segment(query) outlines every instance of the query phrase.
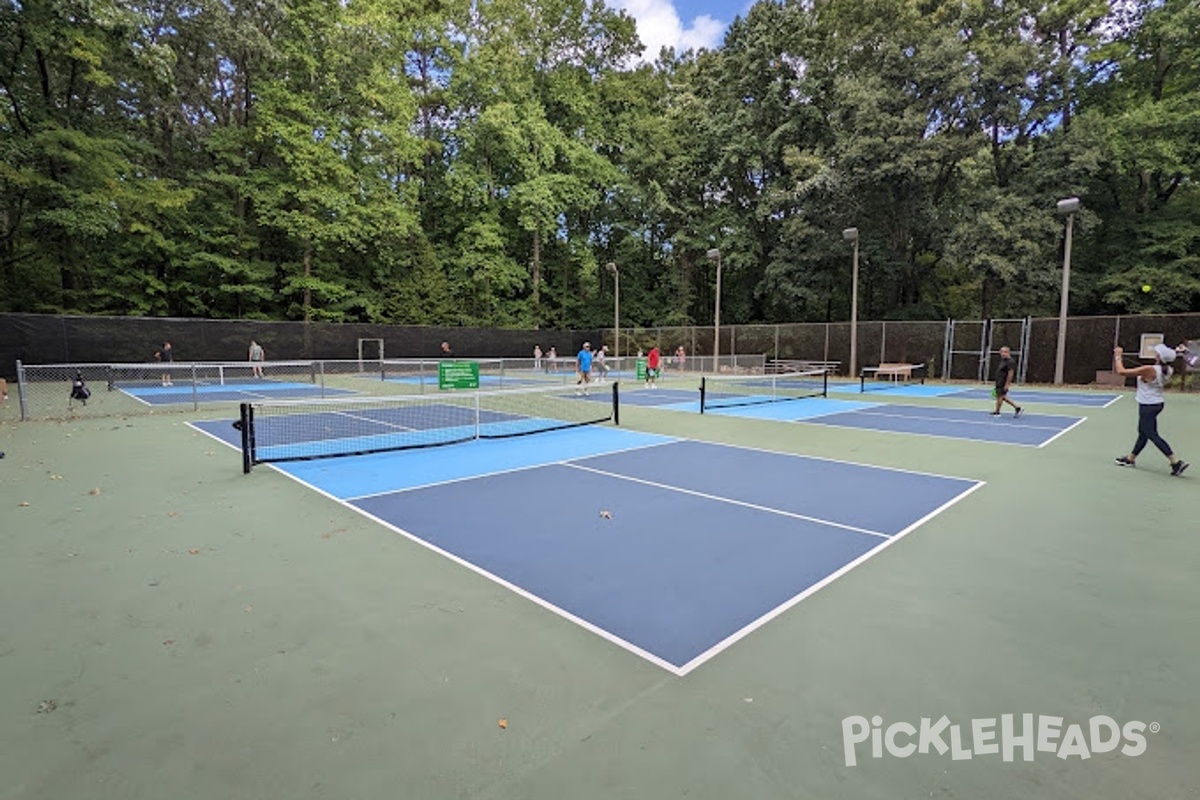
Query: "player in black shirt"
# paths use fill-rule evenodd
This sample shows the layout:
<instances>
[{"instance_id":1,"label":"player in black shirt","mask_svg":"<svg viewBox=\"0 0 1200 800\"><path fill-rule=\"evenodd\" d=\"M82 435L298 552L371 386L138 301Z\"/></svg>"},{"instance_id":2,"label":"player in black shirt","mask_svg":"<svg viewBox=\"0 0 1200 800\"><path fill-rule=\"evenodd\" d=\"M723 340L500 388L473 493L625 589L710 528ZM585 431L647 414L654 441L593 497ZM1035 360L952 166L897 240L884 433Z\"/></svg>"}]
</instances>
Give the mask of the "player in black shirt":
<instances>
[{"instance_id":1,"label":"player in black shirt","mask_svg":"<svg viewBox=\"0 0 1200 800\"><path fill-rule=\"evenodd\" d=\"M999 351L1001 359L997 366L993 394L996 401L992 416L999 416L1002 403L1007 403L1015 409L1014 416L1019 417L1022 413L1023 409L1015 403L1007 396L1016 372L1016 363L1011 354L1010 347L1004 346Z\"/></svg>"}]
</instances>

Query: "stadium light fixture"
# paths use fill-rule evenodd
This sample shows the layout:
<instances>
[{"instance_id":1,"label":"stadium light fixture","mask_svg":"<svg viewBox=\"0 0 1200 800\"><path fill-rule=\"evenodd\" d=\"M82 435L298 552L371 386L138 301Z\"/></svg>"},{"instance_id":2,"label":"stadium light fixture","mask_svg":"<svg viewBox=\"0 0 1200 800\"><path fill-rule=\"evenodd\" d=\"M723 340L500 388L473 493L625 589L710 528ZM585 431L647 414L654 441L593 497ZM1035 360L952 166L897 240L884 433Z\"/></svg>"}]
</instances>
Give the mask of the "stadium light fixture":
<instances>
[{"instance_id":1,"label":"stadium light fixture","mask_svg":"<svg viewBox=\"0 0 1200 800\"><path fill-rule=\"evenodd\" d=\"M843 238L853 244L852 290L850 332L850 354L848 375L853 376L857 374L857 331L858 297L859 247L859 230L855 227L843 229Z\"/></svg>"},{"instance_id":2,"label":"stadium light fixture","mask_svg":"<svg viewBox=\"0 0 1200 800\"><path fill-rule=\"evenodd\" d=\"M714 372L719 372L719 356L721 285L721 253L719 249L714 248L707 250L706 257L716 262L716 276L714 322L714 347L713 351L714 361Z\"/></svg>"},{"instance_id":3,"label":"stadium light fixture","mask_svg":"<svg viewBox=\"0 0 1200 800\"><path fill-rule=\"evenodd\" d=\"M1064 256L1061 293L1054 380L1055 384L1062 384L1064 380L1065 350L1070 277L1073 222L1074 216L1080 210L1081 204L1079 197L1070 197L1057 202L1057 213L1067 217L1065 233Z\"/></svg>"},{"instance_id":4,"label":"stadium light fixture","mask_svg":"<svg viewBox=\"0 0 1200 800\"><path fill-rule=\"evenodd\" d=\"M613 262L608 262L606 266L607 271L614 277L614 357L619 358L620 352L619 345L620 339L619 316L619 271L617 265Z\"/></svg>"}]
</instances>

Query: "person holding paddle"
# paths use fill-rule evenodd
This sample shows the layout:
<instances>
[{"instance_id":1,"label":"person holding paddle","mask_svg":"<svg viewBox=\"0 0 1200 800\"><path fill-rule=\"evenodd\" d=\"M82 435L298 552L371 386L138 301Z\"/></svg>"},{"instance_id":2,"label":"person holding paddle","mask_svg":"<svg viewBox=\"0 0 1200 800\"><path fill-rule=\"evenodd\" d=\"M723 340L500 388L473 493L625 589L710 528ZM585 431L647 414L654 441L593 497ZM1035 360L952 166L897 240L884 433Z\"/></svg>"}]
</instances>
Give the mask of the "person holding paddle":
<instances>
[{"instance_id":1,"label":"person holding paddle","mask_svg":"<svg viewBox=\"0 0 1200 800\"><path fill-rule=\"evenodd\" d=\"M1008 395L1016 372L1016 362L1011 356L1010 347L1004 346L999 351L1000 359L996 370L993 394L995 401L995 409L990 413L994 416L1000 416L1002 404L1007 403L1014 408L1014 416L1019 417L1023 412L1023 408L1015 403Z\"/></svg>"},{"instance_id":2,"label":"person holding paddle","mask_svg":"<svg viewBox=\"0 0 1200 800\"><path fill-rule=\"evenodd\" d=\"M1171 363L1176 360L1176 351L1163 343L1154 346L1155 363L1128 368L1122 361L1123 350L1120 346L1114 349L1114 371L1123 376L1136 375L1136 398L1138 405L1138 436L1131 452L1127 455L1117 457L1114 462L1121 467L1135 467L1137 458L1148 442L1153 442L1168 460L1171 466L1171 475L1178 477L1190 466L1175 455L1171 447L1158 433L1157 418L1164 408L1163 385L1172 373Z\"/></svg>"}]
</instances>

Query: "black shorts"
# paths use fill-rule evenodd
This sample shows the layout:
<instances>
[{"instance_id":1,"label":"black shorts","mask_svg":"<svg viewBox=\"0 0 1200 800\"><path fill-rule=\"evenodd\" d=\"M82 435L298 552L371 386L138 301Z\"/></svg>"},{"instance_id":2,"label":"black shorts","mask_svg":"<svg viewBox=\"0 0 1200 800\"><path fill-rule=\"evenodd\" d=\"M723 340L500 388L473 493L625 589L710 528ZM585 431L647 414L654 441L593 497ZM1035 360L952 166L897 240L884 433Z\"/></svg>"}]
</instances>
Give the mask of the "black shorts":
<instances>
[{"instance_id":1,"label":"black shorts","mask_svg":"<svg viewBox=\"0 0 1200 800\"><path fill-rule=\"evenodd\" d=\"M993 392L993 396L998 399L1007 396L1008 389L1003 385L995 385Z\"/></svg>"}]
</instances>

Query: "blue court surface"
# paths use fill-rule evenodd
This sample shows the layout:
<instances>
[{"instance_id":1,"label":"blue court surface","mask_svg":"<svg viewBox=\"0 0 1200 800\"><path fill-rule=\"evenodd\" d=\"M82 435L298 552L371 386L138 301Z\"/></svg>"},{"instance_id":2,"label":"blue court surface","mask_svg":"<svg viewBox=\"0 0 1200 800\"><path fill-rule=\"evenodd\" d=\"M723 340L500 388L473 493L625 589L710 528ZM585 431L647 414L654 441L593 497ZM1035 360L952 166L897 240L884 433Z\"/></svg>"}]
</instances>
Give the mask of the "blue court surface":
<instances>
[{"instance_id":1,"label":"blue court surface","mask_svg":"<svg viewBox=\"0 0 1200 800\"><path fill-rule=\"evenodd\" d=\"M1004 444L1043 447L1083 422L1087 418L1027 413L1018 418L1008 411L997 417L984 410L960 409L840 400L827 398L812 398L800 400L715 409L708 412L755 418L799 422L810 424Z\"/></svg>"},{"instance_id":2,"label":"blue court surface","mask_svg":"<svg viewBox=\"0 0 1200 800\"><path fill-rule=\"evenodd\" d=\"M882 396L916 398L948 398L994 402L991 388L946 385L916 384L898 385L894 387L877 387L861 393L861 384L835 383L831 381L828 390L841 394L863 394L867 396ZM1011 390L1009 396L1016 403L1067 405L1104 408L1118 401L1120 394L1085 391L1043 390L1018 387Z\"/></svg>"},{"instance_id":3,"label":"blue court surface","mask_svg":"<svg viewBox=\"0 0 1200 800\"><path fill-rule=\"evenodd\" d=\"M761 398L728 396L717 401L735 404L723 407L709 408L706 413L760 419L808 423L828 426L1026 446L1043 447L1084 421L1082 417L1024 413L1017 419L1007 407L1001 416L990 416L991 403L985 404L979 409L956 409L876 402L873 393L859 394L860 400L815 397L774 402L760 402ZM674 411L699 412L698 390L660 389L621 393L621 405L639 405Z\"/></svg>"},{"instance_id":4,"label":"blue court surface","mask_svg":"<svg viewBox=\"0 0 1200 800\"><path fill-rule=\"evenodd\" d=\"M248 380L243 382L218 384L197 384L178 382L170 386L116 386L115 390L121 391L148 405L167 405L200 402L234 402L273 399L303 399L356 394L349 390L326 388L310 383L263 380Z\"/></svg>"},{"instance_id":5,"label":"blue court surface","mask_svg":"<svg viewBox=\"0 0 1200 800\"><path fill-rule=\"evenodd\" d=\"M603 426L588 426L519 439L482 440L446 447L275 465L284 473L675 674L685 674L983 485L976 481L669 438ZM192 424L235 447L238 434L227 420Z\"/></svg>"}]
</instances>

